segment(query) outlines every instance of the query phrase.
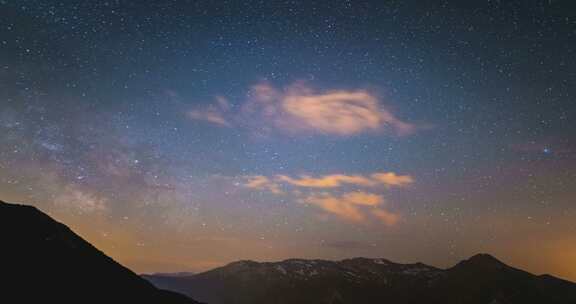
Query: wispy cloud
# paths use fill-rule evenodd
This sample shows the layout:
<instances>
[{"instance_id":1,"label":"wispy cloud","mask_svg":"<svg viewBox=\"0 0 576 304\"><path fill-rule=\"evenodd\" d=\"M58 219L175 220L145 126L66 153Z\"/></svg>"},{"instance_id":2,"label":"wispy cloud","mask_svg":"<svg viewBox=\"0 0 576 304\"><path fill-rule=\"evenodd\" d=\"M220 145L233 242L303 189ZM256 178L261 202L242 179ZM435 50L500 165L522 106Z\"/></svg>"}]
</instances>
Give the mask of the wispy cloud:
<instances>
[{"instance_id":1,"label":"wispy cloud","mask_svg":"<svg viewBox=\"0 0 576 304\"><path fill-rule=\"evenodd\" d=\"M266 82L254 85L250 90L247 97L237 111L232 111L226 100L219 97L216 104L203 109L198 109L188 112L188 117L195 120L202 120L222 126L234 126L252 129L258 132L278 131L289 134L315 134L341 136L351 136L366 132L385 132L399 136L411 134L416 130L415 126L396 117L390 110L385 107L376 95L366 90L339 90L317 91L302 83L297 83L284 88L277 88Z\"/></svg>"},{"instance_id":2,"label":"wispy cloud","mask_svg":"<svg viewBox=\"0 0 576 304\"><path fill-rule=\"evenodd\" d=\"M385 224L391 226L396 224L400 218L399 214L383 209L384 199L382 195L375 194L361 191L355 191L339 195L335 195L327 193L315 194L305 197L302 201L319 207L323 210L333 214L344 219L356 222L362 222L367 220L367 215L371 213L379 220ZM370 212L364 212L366 208L370 209Z\"/></svg>"},{"instance_id":3,"label":"wispy cloud","mask_svg":"<svg viewBox=\"0 0 576 304\"><path fill-rule=\"evenodd\" d=\"M357 175L335 174L314 177L310 175L301 175L297 177L293 177L286 175L277 175L272 177L268 177L259 175L246 177L246 181L243 185L249 188L263 190L268 190L277 193L281 193L280 189L282 184L298 187L307 188L321 188L325 189L342 187L346 185L351 185L361 187L375 187L379 186L394 187L404 187L414 183L414 178L408 175L402 175L392 172L379 172L368 175Z\"/></svg>"},{"instance_id":4,"label":"wispy cloud","mask_svg":"<svg viewBox=\"0 0 576 304\"><path fill-rule=\"evenodd\" d=\"M259 175L246 177L243 185L247 188L271 192L277 194L292 194L298 201L315 206L324 211L337 216L342 219L354 222L364 222L371 219L376 220L388 226L396 225L401 219L400 215L385 208L386 202L382 194L378 194L362 190L350 191L348 186L353 186L357 188L372 188L380 186L385 188L394 187L404 187L413 183L414 179L408 175L399 175L393 172L379 172L367 175L357 175L335 174L316 177L305 175L296 178L285 175L279 175L268 177Z\"/></svg>"},{"instance_id":5,"label":"wispy cloud","mask_svg":"<svg viewBox=\"0 0 576 304\"><path fill-rule=\"evenodd\" d=\"M406 175L399 175L393 172L382 172L378 173L375 173L371 175L372 180L388 186L392 186L401 187L409 185L413 183L414 181L413 177Z\"/></svg>"},{"instance_id":6,"label":"wispy cloud","mask_svg":"<svg viewBox=\"0 0 576 304\"><path fill-rule=\"evenodd\" d=\"M257 175L255 176L249 176L246 178L247 180L244 186L248 188L260 190L266 190L276 194L281 194L282 192L279 185L271 180L267 177L265 176Z\"/></svg>"},{"instance_id":7,"label":"wispy cloud","mask_svg":"<svg viewBox=\"0 0 576 304\"><path fill-rule=\"evenodd\" d=\"M215 105L211 105L203 109L190 110L187 114L190 119L196 120L200 120L212 123L217 125L229 127L231 123L227 121L226 117L230 109L229 103L225 98L221 97L216 98L217 103Z\"/></svg>"},{"instance_id":8,"label":"wispy cloud","mask_svg":"<svg viewBox=\"0 0 576 304\"><path fill-rule=\"evenodd\" d=\"M382 222L387 225L390 226L396 225L400 220L401 218L399 214L391 212L387 210L382 208L380 208L372 210L372 214Z\"/></svg>"},{"instance_id":9,"label":"wispy cloud","mask_svg":"<svg viewBox=\"0 0 576 304\"><path fill-rule=\"evenodd\" d=\"M367 187L371 187L380 185L402 187L413 183L413 177L406 175L399 175L393 172L379 172L368 176L356 175L334 174L317 177L313 177L308 175L304 175L297 178L293 178L285 175L277 175L276 180L288 183L289 184L302 187L321 188L335 188L343 186L345 184Z\"/></svg>"},{"instance_id":10,"label":"wispy cloud","mask_svg":"<svg viewBox=\"0 0 576 304\"><path fill-rule=\"evenodd\" d=\"M359 222L364 220L365 216L355 204L355 203L344 196L336 196L326 193L321 194L315 194L307 197L302 201L310 204L317 206L326 211L334 214L342 218L353 221Z\"/></svg>"},{"instance_id":11,"label":"wispy cloud","mask_svg":"<svg viewBox=\"0 0 576 304\"><path fill-rule=\"evenodd\" d=\"M372 180L363 176L357 175L333 174L334 175L329 175L317 177L313 177L308 175L304 175L296 178L284 175L278 175L277 180L296 186L314 188L336 188L341 186L344 184L352 184L362 186L372 186L373 182Z\"/></svg>"}]
</instances>

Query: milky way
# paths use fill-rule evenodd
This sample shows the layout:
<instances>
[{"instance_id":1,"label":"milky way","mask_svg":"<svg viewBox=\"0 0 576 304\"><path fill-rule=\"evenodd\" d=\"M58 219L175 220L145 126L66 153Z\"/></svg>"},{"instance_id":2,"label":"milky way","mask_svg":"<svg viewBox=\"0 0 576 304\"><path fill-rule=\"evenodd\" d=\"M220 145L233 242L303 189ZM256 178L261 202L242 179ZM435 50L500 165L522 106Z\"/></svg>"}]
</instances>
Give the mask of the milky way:
<instances>
[{"instance_id":1,"label":"milky way","mask_svg":"<svg viewBox=\"0 0 576 304\"><path fill-rule=\"evenodd\" d=\"M336 259L356 256L383 257L400 262L420 261L444 267L477 252L489 252L509 263L537 273L549 272L576 281L576 102L576 7L569 1L496 1L474 5L460 1L322 1L0 1L0 199L35 205L65 223L107 253L138 272L204 270L239 259L274 260L298 257Z\"/></svg>"}]
</instances>

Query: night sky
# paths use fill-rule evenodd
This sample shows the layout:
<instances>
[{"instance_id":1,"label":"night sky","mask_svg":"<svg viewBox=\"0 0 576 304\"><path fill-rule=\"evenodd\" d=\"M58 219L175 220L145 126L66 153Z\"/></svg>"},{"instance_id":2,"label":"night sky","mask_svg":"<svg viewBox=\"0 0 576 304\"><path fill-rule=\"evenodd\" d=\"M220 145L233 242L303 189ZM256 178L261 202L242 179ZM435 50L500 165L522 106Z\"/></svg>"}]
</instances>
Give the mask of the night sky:
<instances>
[{"instance_id":1,"label":"night sky","mask_svg":"<svg viewBox=\"0 0 576 304\"><path fill-rule=\"evenodd\" d=\"M68 225L100 249L137 272L201 271L242 259L265 261L298 258L340 259L354 256L383 257L399 262L422 262L445 267L476 253L487 252L515 266L576 281L576 3L572 1L370 1L62 1L0 1L0 200L33 204Z\"/></svg>"}]
</instances>

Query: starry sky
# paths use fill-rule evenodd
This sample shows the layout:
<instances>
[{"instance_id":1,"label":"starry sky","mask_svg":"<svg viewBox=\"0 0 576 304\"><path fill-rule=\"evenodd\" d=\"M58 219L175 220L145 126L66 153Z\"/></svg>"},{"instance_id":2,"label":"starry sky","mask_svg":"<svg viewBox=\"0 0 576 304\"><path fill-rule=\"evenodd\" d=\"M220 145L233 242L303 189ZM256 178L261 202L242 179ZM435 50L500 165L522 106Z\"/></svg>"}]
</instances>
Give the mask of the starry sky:
<instances>
[{"instance_id":1,"label":"starry sky","mask_svg":"<svg viewBox=\"0 0 576 304\"><path fill-rule=\"evenodd\" d=\"M0 200L33 204L68 225L99 248L137 272L201 271L242 259L266 261L293 258L339 259L358 256L383 257L399 262L422 262L445 267L478 252L490 252L506 262L536 273L549 273L576 281L576 5L571 1L370 1L102 1L1 0L0 5Z\"/></svg>"}]
</instances>

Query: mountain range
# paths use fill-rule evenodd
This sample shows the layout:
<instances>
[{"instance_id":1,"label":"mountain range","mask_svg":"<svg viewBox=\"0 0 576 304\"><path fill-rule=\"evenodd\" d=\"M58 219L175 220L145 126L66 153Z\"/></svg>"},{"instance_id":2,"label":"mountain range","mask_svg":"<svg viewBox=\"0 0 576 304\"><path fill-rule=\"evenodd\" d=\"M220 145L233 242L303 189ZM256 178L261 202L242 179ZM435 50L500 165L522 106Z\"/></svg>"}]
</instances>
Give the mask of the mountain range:
<instances>
[{"instance_id":1,"label":"mountain range","mask_svg":"<svg viewBox=\"0 0 576 304\"><path fill-rule=\"evenodd\" d=\"M193 298L209 304L313 304L382 303L411 304L529 304L535 303L560 304L576 304L576 284L548 275L534 275L507 265L488 254L478 254L447 269L442 269L420 263L400 264L384 259L355 258L338 261L291 259L279 262L238 261L203 273L163 273L139 276L110 258L69 229L34 207L0 202L0 265L3 275L0 303L134 303L195 304Z\"/></svg>"},{"instance_id":2,"label":"mountain range","mask_svg":"<svg viewBox=\"0 0 576 304\"><path fill-rule=\"evenodd\" d=\"M267 262L239 261L207 272L186 276L146 275L142 276L158 287L183 293L210 304L261 304L265 303L288 304L324 303L329 304L361 303L438 304L529 304L533 303L562 304L576 304L576 284L547 275L537 276L509 266L487 254L478 254L447 269L441 269L420 263L410 264L398 264L385 259L356 258L337 261L293 259L277 262Z\"/></svg>"},{"instance_id":3,"label":"mountain range","mask_svg":"<svg viewBox=\"0 0 576 304\"><path fill-rule=\"evenodd\" d=\"M7 203L0 201L0 268L3 278L0 291L0 303L150 303L173 304L191 304L198 303L181 294L159 289L101 252L64 225L54 220L34 207Z\"/></svg>"}]
</instances>

